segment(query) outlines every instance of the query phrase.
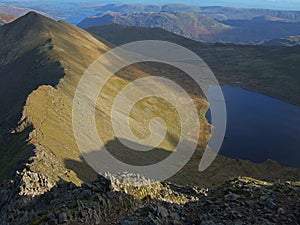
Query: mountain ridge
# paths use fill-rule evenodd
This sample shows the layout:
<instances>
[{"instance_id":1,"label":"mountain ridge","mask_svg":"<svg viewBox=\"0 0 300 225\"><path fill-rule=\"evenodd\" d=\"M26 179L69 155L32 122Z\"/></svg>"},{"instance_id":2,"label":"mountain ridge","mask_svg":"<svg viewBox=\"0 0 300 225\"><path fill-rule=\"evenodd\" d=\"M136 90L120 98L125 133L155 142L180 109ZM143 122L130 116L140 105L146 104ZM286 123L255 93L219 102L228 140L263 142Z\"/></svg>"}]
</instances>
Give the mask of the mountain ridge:
<instances>
[{"instance_id":1,"label":"mountain ridge","mask_svg":"<svg viewBox=\"0 0 300 225\"><path fill-rule=\"evenodd\" d=\"M44 119L38 116L39 113L49 113L50 110L39 111L43 108L48 109L44 104L52 104L48 96L56 93L56 87L66 75L65 61L61 57L61 47L65 48L74 45L71 41L64 41L64 34L67 30L72 31L74 36L87 38L88 41L92 41L96 42L95 49L100 49L100 43L90 35L83 31L73 31L73 26L62 22L59 23L53 20L37 14L38 13L31 12L17 20L0 28L1 38L6 38L7 42L0 47L1 51L1 90L3 98L2 100L1 117L6 119L1 124L1 129L4 137L8 136L12 138L17 137L31 124L35 128L30 133L29 143L25 145L23 151L28 153L33 146L39 148L39 125ZM6 157L4 151L9 155L13 155L17 149L13 149L12 153L8 153L7 150L11 150L11 147L6 148L6 146L2 146L3 155L1 160L4 164L13 164L14 160ZM18 133L10 134L10 130L17 126L18 119L22 123L18 125L23 127ZM42 108L36 108L35 114L36 119L30 117L30 110L36 104ZM39 96L37 100L23 108L30 99L30 97ZM16 74L12 81L12 74ZM49 85L44 88L41 85ZM10 142L6 142L9 147ZM14 170L12 166L10 170Z\"/></svg>"},{"instance_id":2,"label":"mountain ridge","mask_svg":"<svg viewBox=\"0 0 300 225\"><path fill-rule=\"evenodd\" d=\"M222 20L214 19L201 12L166 11L160 12L151 12L129 13L124 14L116 12L108 12L89 17L80 22L77 26L84 28L89 28L89 27L116 23L130 26L151 27L157 27L162 28L168 31L194 40L213 43L218 42L224 43L247 44L256 44L261 41L299 34L300 22L298 21L276 17L266 16L254 17L250 19L230 19Z\"/></svg>"},{"instance_id":3,"label":"mountain ridge","mask_svg":"<svg viewBox=\"0 0 300 225\"><path fill-rule=\"evenodd\" d=\"M38 193L45 193L60 179L80 185L82 182L95 179L96 173L85 162L78 148L73 134L72 123L72 111L73 97L77 84L85 70L96 59L111 48L103 39L95 37L87 32L65 22L58 22L33 13L31 13L0 29L0 38L9 34L12 51L12 55L1 54L1 91L7 99L1 99L4 108L10 109L9 115L0 123L2 144L0 160L3 166L1 179L9 179L16 170L23 174L37 173L39 178L48 180ZM231 159L219 156L210 168L199 176L198 164L210 135L210 126L205 118L205 114L208 109L208 104L200 90L194 88L194 84L180 71L165 65L149 63L144 65L133 65L121 70L110 79L107 86L103 89L97 102L96 118L98 132L107 147L111 147L111 153L128 161L128 151L115 139L110 120L111 107L114 98L120 90L133 80L151 75L162 76L175 81L188 90L197 106L202 125L198 146L193 157L183 170L170 180L176 183L185 184L189 183L213 185L222 183L229 177L233 176L246 175L264 179L295 179L300 176L299 171L295 169L282 167L277 163L269 160L265 163L257 164L247 161ZM161 145L147 155L137 156L150 162L159 159L172 151L178 134L179 125L178 116L165 116L174 113L167 102L148 99L138 104L132 112L134 131L143 138L149 134L147 121L154 116L162 116L171 129ZM26 23L32 24L31 19L38 19L35 23L39 25L23 31L14 33L21 24L22 29ZM34 36L37 40L32 46L32 42L16 45L16 40L32 40L32 29L38 29ZM215 62L214 55L209 54L213 45L200 44L208 53L207 57ZM153 105L152 110L144 114L145 105ZM264 173L267 168L273 168L271 175ZM16 74L24 78L24 82L20 82L20 78L11 75ZM218 50L222 50L223 45L216 45ZM25 164L23 168L16 168L16 166ZM167 91L167 87L158 87ZM225 76L224 71L217 71ZM145 92L146 88L137 91ZM7 47L2 47L6 52Z\"/></svg>"},{"instance_id":4,"label":"mountain ridge","mask_svg":"<svg viewBox=\"0 0 300 225\"><path fill-rule=\"evenodd\" d=\"M268 40L261 43L259 44L266 46L287 46L292 47L300 45L300 35L298 36L292 36L276 39Z\"/></svg>"},{"instance_id":5,"label":"mountain ridge","mask_svg":"<svg viewBox=\"0 0 300 225\"><path fill-rule=\"evenodd\" d=\"M11 101L12 97L8 98L5 107L11 108L14 118L4 116L11 124L7 128L2 124L3 134L11 136L18 136L29 127L33 128L29 133L26 145L34 149L35 153L32 161L28 167L33 171L38 171L48 177L52 185L60 177L77 184L93 178L96 174L84 161L74 139L72 125L72 111L73 97L77 84L85 70L93 61L110 48L106 43L98 40L87 32L65 22L57 22L32 12L5 26L0 30L1 36L10 36L11 33L16 34L14 38L10 38L12 43L12 54L6 56L7 45L0 49L5 53L2 62L4 69L1 75L3 86L12 77L4 72L11 71L11 62L17 63L14 68L23 70L15 72L26 78L26 82L20 83L20 79L16 79L16 83L23 88L17 88L21 94L16 95L15 87L7 91L7 86L2 89L6 96L14 96L18 101ZM97 108L106 108L96 113L101 121L100 125L104 137L108 143L113 136L109 122L109 107L112 103L111 99L119 89L132 80L148 74L131 65L111 79L110 83L103 93L105 97ZM148 133L147 127L137 120L135 129L143 135ZM169 151L173 146L171 137L167 137L161 144ZM200 111L207 111L207 104L205 100L198 101ZM20 63L28 57L37 63L26 63L26 68L21 68ZM175 130L178 123L174 121L177 117L166 118ZM7 156L9 153L4 145L2 152L6 155L1 160L8 164ZM167 104L155 106L159 108L153 113L159 113L163 108L167 113ZM43 155L55 162L52 166L38 156ZM36 83L41 78L41 82L28 87L24 85L29 79ZM28 29L25 25L33 19L37 20L32 28ZM32 29L39 30L35 34L36 41L32 42L31 38ZM14 45L15 39L24 41L22 45ZM133 118L140 121L142 114L136 113ZM26 54L35 54L39 58L30 57ZM9 162L11 166L16 162L10 158ZM60 171L54 168L50 171L48 166L60 168ZM21 25L26 32L16 29ZM120 144L112 146L116 149L120 148ZM16 131L12 134L8 134L11 129ZM148 115L142 115L152 117L152 112ZM23 152L29 152L26 147ZM18 128L16 128L18 119L19 118ZM7 176L2 173L2 178ZM17 156L14 160L20 160ZM142 109L136 108L137 112ZM9 170L14 171L12 166ZM47 67L51 65L52 70ZM20 31L15 33L15 29ZM2 112L6 112L4 107ZM203 124L208 123L203 120ZM8 146L12 142L7 142ZM27 88L24 92L24 86ZM205 115L201 112L201 116Z\"/></svg>"},{"instance_id":6,"label":"mountain ridge","mask_svg":"<svg viewBox=\"0 0 300 225\"><path fill-rule=\"evenodd\" d=\"M240 86L247 89L281 99L293 104L299 105L300 103L296 98L297 94L291 94L300 92L295 83L299 82L295 68L288 66L289 64L296 65L298 57L298 47L292 48L288 48L281 46L275 46L270 48L265 46L254 45L243 45L216 43L208 43L198 42L172 33L159 28L150 28L129 26L116 24L111 25L97 26L86 29L97 36L107 40L116 45L121 45L132 41L149 40L153 39L158 40L169 41L186 47L197 54L208 64L215 74L221 84L236 86ZM269 78L273 76L280 77L281 82L277 83L274 79ZM285 92L278 92L279 89L288 90ZM289 58L287 62L283 56ZM261 84L265 88L260 88ZM277 87L273 88L275 84Z\"/></svg>"},{"instance_id":7,"label":"mountain ridge","mask_svg":"<svg viewBox=\"0 0 300 225\"><path fill-rule=\"evenodd\" d=\"M155 27L159 27L173 32L193 39L214 40L214 36L216 33L224 31L232 27L220 23L204 15L197 13L186 12L176 11L169 12L165 11L156 13L155 12L141 13L136 13L123 15L118 13L106 13L98 15L88 18L84 20L78 24L79 27L86 28L97 25L101 25L113 23L117 23L134 26Z\"/></svg>"},{"instance_id":8,"label":"mountain ridge","mask_svg":"<svg viewBox=\"0 0 300 225\"><path fill-rule=\"evenodd\" d=\"M119 224L123 223L136 224L144 223L169 224L207 224L226 223L230 224L255 223L259 224L274 223L299 223L299 192L300 186L299 182L282 182L278 181L273 183L242 177L231 179L219 186L211 188L195 186L179 186L169 183L163 183L157 182L147 186L134 187L130 182L137 181L130 177L124 182L119 182L112 176L109 180L99 176L93 182L85 183L80 187L61 180L48 192L37 196L25 195L23 190L33 190L41 185L37 179L37 175L28 173L26 179L18 177L14 184L9 183L1 186L2 192L8 196L0 199L1 211L0 209L1 224L13 223L18 224L74 224ZM141 177L138 181L142 184L149 181ZM44 179L43 183L48 182Z\"/></svg>"}]
</instances>

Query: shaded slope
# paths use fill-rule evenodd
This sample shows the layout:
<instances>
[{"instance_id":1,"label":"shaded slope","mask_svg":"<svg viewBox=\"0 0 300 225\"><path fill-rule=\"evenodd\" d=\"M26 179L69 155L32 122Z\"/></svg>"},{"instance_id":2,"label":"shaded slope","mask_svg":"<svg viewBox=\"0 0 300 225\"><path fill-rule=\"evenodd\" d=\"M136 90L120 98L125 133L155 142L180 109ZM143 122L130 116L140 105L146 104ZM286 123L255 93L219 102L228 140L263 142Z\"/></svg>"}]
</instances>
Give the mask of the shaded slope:
<instances>
[{"instance_id":1,"label":"shaded slope","mask_svg":"<svg viewBox=\"0 0 300 225\"><path fill-rule=\"evenodd\" d=\"M149 12L122 14L109 12L84 19L78 26L85 28L102 25L116 23L130 26L149 27L153 28L154 27L162 28L168 31L197 41L214 42L245 44L251 44L270 39L274 39L291 35L299 35L300 22L298 21L285 19L278 17L265 16L255 17L251 19L239 20L226 20L218 21L200 13L188 12L183 12L179 11L175 12L162 12L164 11L155 13Z\"/></svg>"},{"instance_id":2,"label":"shaded slope","mask_svg":"<svg viewBox=\"0 0 300 225\"><path fill-rule=\"evenodd\" d=\"M133 41L146 40L163 40L173 42L185 46L199 55L211 68L221 83L233 85L240 85L245 88L281 99L299 105L300 103L298 96L300 95L300 77L298 76L299 66L298 62L300 58L299 47L290 48L284 47L245 46L226 44L206 44L198 42L173 34L162 29L154 28L132 27L114 24L89 28L87 30L92 33L101 37L117 45Z\"/></svg>"},{"instance_id":3,"label":"shaded slope","mask_svg":"<svg viewBox=\"0 0 300 225\"><path fill-rule=\"evenodd\" d=\"M4 143L1 147L1 162L4 162L4 168L1 178L5 178L15 170L16 162L28 155L33 146L26 144L22 138L22 143L17 141L25 128L32 124L35 132L31 132L29 142L34 145L36 149L45 148L49 150L49 146L40 145L39 133L40 125L47 118L48 108L54 100L50 94L56 90L54 88L60 81L60 79L66 76L66 63L75 70L82 66L88 66L89 61L82 56L85 50L92 50L90 53L91 57L95 57L105 50L107 47L99 42L87 33L65 23L55 21L35 13L30 13L17 20L0 28L0 38L7 41L1 41L0 48L0 57L1 100L1 136ZM30 94L35 89L33 96L37 98L30 104L31 98L27 99ZM46 166L36 164L36 168L40 167L40 170L46 170ZM67 52L69 61L65 60L67 57L59 52ZM72 38L77 38L77 44L73 43ZM17 146L25 146L21 148L12 145L15 141ZM65 172L59 170L57 175ZM90 46L88 48L84 47L85 43ZM40 85L51 85L44 88ZM42 136L48 137L45 131ZM57 152L64 151L58 148ZM16 130L12 135L11 130ZM11 165L6 169L6 164ZM84 50L77 46L83 46ZM84 59L88 62L84 65ZM36 104L40 107L35 108ZM25 107L23 115L21 114Z\"/></svg>"},{"instance_id":4,"label":"shaded slope","mask_svg":"<svg viewBox=\"0 0 300 225\"><path fill-rule=\"evenodd\" d=\"M279 38L292 35L299 35L300 25L300 21L292 21L279 18L275 17L262 17L257 17L250 20L226 20L221 22L224 24L232 27L234 29L228 30L223 31L225 32L220 32L216 35L217 37L216 41L221 42L225 42L243 44L245 43L250 44L254 44L266 40Z\"/></svg>"},{"instance_id":5,"label":"shaded slope","mask_svg":"<svg viewBox=\"0 0 300 225\"><path fill-rule=\"evenodd\" d=\"M0 39L2 40L0 46L1 86L2 106L0 112L1 117L4 118L9 119L7 115L17 116L19 115L12 115L9 111L14 108L16 103L19 104L18 108L25 103L26 98L34 89L43 84L58 85L59 79L63 77L64 73L59 61L53 54L53 45L50 33L47 29L47 25L51 25L52 21L44 17L34 13L29 13L25 17L10 24L0 27ZM15 111L13 113L21 113ZM15 122L16 117L12 122Z\"/></svg>"},{"instance_id":6,"label":"shaded slope","mask_svg":"<svg viewBox=\"0 0 300 225\"><path fill-rule=\"evenodd\" d=\"M222 84L239 85L245 88L273 96L296 104L300 104L297 93L300 93L299 86L299 80L297 69L290 67L298 67L297 62L299 55L299 50L279 47L275 48L270 48L254 46L242 46L227 44L206 44L198 42L173 34L162 29L154 28L131 27L115 24L89 28L88 31L117 45L132 41L147 40L151 40L155 39L159 40L170 41L184 46L197 53L211 68L219 80ZM188 165L175 177L170 180L181 183L191 182L216 184L222 182L224 177L234 177L238 175L244 175L264 179L272 179L275 177L299 177L299 170L287 169L270 160L260 164L255 164L249 161L235 160L219 156L214 162L205 172L200 173L196 170L203 150L203 145L195 154ZM185 75L168 66L156 64L154 68L147 65L142 65L143 70L147 71L151 74L160 74L169 73L184 77ZM283 59L283 55L288 58ZM284 64L289 61L288 65Z\"/></svg>"},{"instance_id":7,"label":"shaded slope","mask_svg":"<svg viewBox=\"0 0 300 225\"><path fill-rule=\"evenodd\" d=\"M29 94L35 89L44 84L56 85L64 74L63 70L58 60L51 56L51 52L52 46L49 34L47 38L46 23L53 22L45 18L34 13L30 13L24 18L7 25L0 27L0 39L2 40L0 46L0 87L1 105L0 114L1 144L1 155L0 160L3 166L1 173L1 179L13 174L18 161L31 154L32 146L27 145L27 139L31 129L25 129L30 125L25 121L18 131L13 134L10 132L17 127L17 123L21 118L23 107Z\"/></svg>"},{"instance_id":8,"label":"shaded slope","mask_svg":"<svg viewBox=\"0 0 300 225\"><path fill-rule=\"evenodd\" d=\"M128 25L113 23L115 24L109 24L98 26L94 26L86 29L87 31L112 43L116 45L120 45L134 41L147 40L162 40L166 39L172 42L175 42L179 40L190 40L183 37L167 31L161 28L150 28L134 26L126 26Z\"/></svg>"},{"instance_id":9,"label":"shaded slope","mask_svg":"<svg viewBox=\"0 0 300 225\"><path fill-rule=\"evenodd\" d=\"M14 133L18 134L32 123L34 129L30 134L29 142L36 150L38 155L46 154L52 163L35 156L29 166L31 170L45 174L51 179L57 180L59 176L79 184L82 180L87 180L95 178L95 172L85 164L75 142L72 126L72 112L73 96L78 82L82 75L90 64L103 53L111 48L104 42L99 41L87 32L64 22L56 22L34 13L30 13L11 24L4 26L1 35L8 38L12 44L10 54L7 45L1 46L1 61L5 70L1 70L3 79L3 94L10 98L9 100L2 99L6 107L3 111L3 118L9 121L10 127L3 131L3 135L8 134L10 130L17 127L17 122L21 117L20 113L23 109L22 120ZM98 101L96 114L98 129L104 143L108 142L114 138L110 118L110 112L113 100L117 93L131 81L149 75L130 65L111 78ZM177 138L177 132L179 128L178 116L165 116L175 114L166 102L149 99L137 105L132 115L134 131L142 137L148 135L147 121L157 115L162 115L172 130L159 147L171 152L174 148L174 137ZM199 93L200 98L195 96L203 124L207 124L204 115L207 109L207 103ZM149 113L140 113L152 100L157 103ZM13 116L7 117L7 109L11 109ZM206 141L208 131L199 140ZM9 153L3 150L3 162ZM112 147L116 150L122 148L121 144ZM12 76L12 72L18 74L17 80ZM13 90L9 84L5 87L5 83L13 83ZM36 54L36 58L28 54L32 52ZM27 81L32 81L33 85L27 85ZM24 61L28 58L34 62ZM178 83L186 79L180 78ZM15 66L9 66L13 61ZM43 58L48 60L40 62ZM7 144L12 143L6 139ZM30 21L35 26L30 26ZM18 148L13 150L18 153ZM204 125L202 129L208 129ZM88 95L86 101L90 100ZM16 160L21 159L16 156ZM143 92L146 90L137 90Z\"/></svg>"},{"instance_id":10,"label":"shaded slope","mask_svg":"<svg viewBox=\"0 0 300 225\"><path fill-rule=\"evenodd\" d=\"M149 186L134 187L130 181L130 177L123 183L119 183L114 177L111 182L100 176L97 180L84 184L80 187L61 181L48 192L40 196L29 198L11 184L2 185L1 189L9 198L2 198L0 204L5 206L0 209L1 222L5 224L13 222L15 224L62 224L66 223L82 225L91 224L177 224L233 224L299 224L300 196L300 182L279 182L271 183L246 177L228 180L220 186L207 189L199 186L178 186L168 183L155 183ZM21 185L21 190L25 188L33 189L35 183L24 183L17 180L17 185ZM147 183L146 179L139 179L139 183Z\"/></svg>"},{"instance_id":11,"label":"shaded slope","mask_svg":"<svg viewBox=\"0 0 300 225\"><path fill-rule=\"evenodd\" d=\"M18 100L13 102L3 99L5 105L9 104L12 117L7 117L7 113L2 119L8 118L6 124L11 126L3 126L1 137L10 149L2 146L1 153L1 161L10 163L11 165L3 164L5 174L2 174L2 178L8 177L9 172L13 173L17 161L23 158L28 162L21 174L25 180L28 174L37 174L37 182L42 183L41 189L33 190L38 195L43 193L54 185L59 178L79 184L83 181L95 178L95 173L84 161L78 149L73 135L72 124L72 111L73 97L77 84L85 70L93 61L111 47L101 39L97 39L85 31L66 23L54 21L34 13L30 13L11 24L5 25L1 33L2 37L9 37L12 51L9 55L7 46L1 46L1 67L5 68L13 62L20 80L26 76L24 85L13 78L15 74L7 75L1 71L1 77L7 78L4 82L22 86L16 88L26 90L23 92L11 91L11 96ZM200 183L210 185L222 182L228 178L240 175L247 175L269 179L294 179L300 176L299 171L281 166L274 162L269 161L263 164L258 164L237 160L228 159L220 156L205 173L199 173L198 164L209 136L210 127L205 118L208 105L200 90L194 88L194 84L180 71L164 65L151 63L143 65L130 66L121 70L111 78L100 94L96 106L96 120L98 132L106 146L111 146L111 152L126 160L132 160L131 154L119 143L115 141L115 136L111 126L111 110L114 98L127 84L136 79L150 75L164 76L175 81L189 91L196 104L201 122L201 131L197 150L190 163L177 175L170 180L179 183ZM152 117L162 117L168 126L168 134L161 144L146 157L139 155L136 161L146 159L145 163L162 158L175 149L180 127L180 121L176 112L171 106L164 101L153 98L148 98L135 105L130 115L130 121L133 132L139 137L144 138L149 136L148 123ZM214 61L217 68L220 64L216 63L215 55L211 55L211 45L200 44L207 52L206 59ZM27 63L27 53L36 53L36 58L31 55L33 62ZM169 92L169 88L157 84L157 89ZM146 92L147 88L137 89L136 96ZM217 45L214 51L223 49L224 45ZM4 93L11 88L3 84ZM28 160L28 153L32 153L33 149L35 154ZM6 160L6 157L10 157L12 152L14 160ZM228 76L220 66L219 72ZM87 94L86 101L91 101L91 97ZM20 147L24 148L22 152L20 156ZM27 80L33 81L28 86ZM265 170L272 171L266 175ZM195 42L187 42L193 46ZM109 66L111 62L103 62ZM33 191L25 190L25 194ZM16 141L8 138L13 136ZM150 105L152 110L146 110ZM13 128L14 134L9 133ZM22 118L20 114L23 109ZM231 51L236 51L235 47ZM87 122L83 119L82 123Z\"/></svg>"},{"instance_id":12,"label":"shaded slope","mask_svg":"<svg viewBox=\"0 0 300 225\"><path fill-rule=\"evenodd\" d=\"M283 38L282 38L265 41L259 44L266 46L291 46L289 47L300 45L300 36L291 36Z\"/></svg>"}]
</instances>

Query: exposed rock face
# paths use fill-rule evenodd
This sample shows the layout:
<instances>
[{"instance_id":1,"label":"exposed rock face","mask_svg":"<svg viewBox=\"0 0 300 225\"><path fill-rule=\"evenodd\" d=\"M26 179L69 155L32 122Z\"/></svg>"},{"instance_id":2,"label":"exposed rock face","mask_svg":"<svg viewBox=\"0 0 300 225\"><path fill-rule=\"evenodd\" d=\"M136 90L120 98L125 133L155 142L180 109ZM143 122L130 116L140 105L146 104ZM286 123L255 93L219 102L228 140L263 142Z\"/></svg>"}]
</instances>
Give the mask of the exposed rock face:
<instances>
[{"instance_id":1,"label":"exposed rock face","mask_svg":"<svg viewBox=\"0 0 300 225\"><path fill-rule=\"evenodd\" d=\"M35 173L24 169L24 171L19 175L21 175L20 188L20 195L28 195L33 196L42 194L46 191L50 189L54 184L49 181L46 176L40 173Z\"/></svg>"},{"instance_id":2,"label":"exposed rock face","mask_svg":"<svg viewBox=\"0 0 300 225\"><path fill-rule=\"evenodd\" d=\"M112 182L101 176L91 183L85 183L80 187L62 180L58 181L50 191L41 194L40 190L46 185L45 178L39 174L27 171L18 175L20 183L10 182L1 185L0 212L1 224L104 224L221 224L299 224L300 200L300 184L287 182L273 184L248 178L240 178L229 181L218 187L209 190L197 187L181 187L165 183L155 183L149 186L139 187L132 187L128 184ZM148 196L141 198L137 195L138 192L142 193L149 190L153 193L160 193L155 196ZM31 183L37 186L28 190L29 177L33 178ZM25 181L27 189L21 188ZM24 195L25 191L34 195Z\"/></svg>"}]
</instances>

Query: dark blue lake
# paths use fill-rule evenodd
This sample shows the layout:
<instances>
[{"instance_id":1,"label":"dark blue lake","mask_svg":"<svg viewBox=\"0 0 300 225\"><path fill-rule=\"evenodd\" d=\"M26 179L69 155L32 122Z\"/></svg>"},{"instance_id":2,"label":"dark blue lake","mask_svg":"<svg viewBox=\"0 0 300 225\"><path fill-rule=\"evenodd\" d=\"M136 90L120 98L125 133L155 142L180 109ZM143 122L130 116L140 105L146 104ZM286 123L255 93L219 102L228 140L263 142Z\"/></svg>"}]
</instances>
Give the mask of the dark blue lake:
<instances>
[{"instance_id":1,"label":"dark blue lake","mask_svg":"<svg viewBox=\"0 0 300 225\"><path fill-rule=\"evenodd\" d=\"M87 15L80 15L82 16L77 16L66 19L65 22L72 23L70 24L76 25L80 23L81 21L87 17Z\"/></svg>"},{"instance_id":2,"label":"dark blue lake","mask_svg":"<svg viewBox=\"0 0 300 225\"><path fill-rule=\"evenodd\" d=\"M287 166L300 168L300 107L295 106L280 100L240 88L225 86L222 88L226 103L227 111L227 125L226 136L221 149L220 154L228 157L249 160L256 162L263 162L269 159L275 160L281 164ZM207 117L210 121L210 113L207 113ZM209 91L213 91L214 87L210 87Z\"/></svg>"}]
</instances>

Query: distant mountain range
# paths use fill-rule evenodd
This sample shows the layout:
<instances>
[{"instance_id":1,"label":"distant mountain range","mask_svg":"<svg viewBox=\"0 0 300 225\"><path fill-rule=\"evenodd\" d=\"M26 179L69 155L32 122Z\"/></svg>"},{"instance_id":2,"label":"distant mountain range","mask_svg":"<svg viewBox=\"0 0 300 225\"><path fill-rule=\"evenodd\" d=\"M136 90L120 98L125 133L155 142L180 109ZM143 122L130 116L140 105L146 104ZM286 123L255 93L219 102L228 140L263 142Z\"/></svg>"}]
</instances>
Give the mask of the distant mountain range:
<instances>
[{"instance_id":1,"label":"distant mountain range","mask_svg":"<svg viewBox=\"0 0 300 225\"><path fill-rule=\"evenodd\" d=\"M79 27L86 28L98 25L110 24L114 23L123 24L131 26L150 27L159 27L174 33L197 40L214 41L216 38L216 34L224 32L229 29L231 29L231 27L218 22L204 15L197 13L185 12L163 12L151 13L153 12L145 13L122 14L116 13L107 13L85 19L80 23L78 25Z\"/></svg>"},{"instance_id":2,"label":"distant mountain range","mask_svg":"<svg viewBox=\"0 0 300 225\"><path fill-rule=\"evenodd\" d=\"M300 101L298 97L300 94L300 86L294 84L300 82L297 70L295 67L298 63L300 51L298 46L292 48L276 46L268 47L256 45L250 46L217 43L215 44L208 44L195 41L172 33L160 28L155 28L135 27L115 24L101 26L88 28L87 31L116 45L119 45L134 41L147 40L161 40L173 42L186 47L193 51L203 58L206 63L210 66L219 80L224 84L236 85L236 82L243 83L242 87L249 89L291 102L300 106Z\"/></svg>"},{"instance_id":3,"label":"distant mountain range","mask_svg":"<svg viewBox=\"0 0 300 225\"><path fill-rule=\"evenodd\" d=\"M256 17L249 19L242 19L218 20L208 17L209 13L205 14L194 12L169 11L171 12L148 12L123 14L115 12L104 13L84 19L78 26L84 28L101 25L114 23L132 26L149 27L157 27L162 28L176 34L199 41L244 44L256 44L262 41L289 36L298 35L300 31L300 22L298 22L296 17L291 16L290 20L283 17L289 17L285 14L280 17L262 16ZM272 13L275 15L279 15L279 13ZM259 11L256 15L263 12Z\"/></svg>"},{"instance_id":4,"label":"distant mountain range","mask_svg":"<svg viewBox=\"0 0 300 225\"><path fill-rule=\"evenodd\" d=\"M214 19L222 20L235 19L243 20L244 19L252 19L256 17L264 16L268 16L291 20L300 20L300 11L284 10L275 10L255 8L235 8L231 7L211 6L197 6L181 4L165 4L161 5L153 4L154 5L148 4L106 4L92 7L94 6L89 6L89 8L93 8L94 11L100 13L113 12L117 12L123 14L137 13L144 12L162 12L167 11L169 12L174 11L197 12L208 16Z\"/></svg>"},{"instance_id":5,"label":"distant mountain range","mask_svg":"<svg viewBox=\"0 0 300 225\"><path fill-rule=\"evenodd\" d=\"M8 14L4 14L0 13L0 25L2 25L6 23L8 23L16 19L17 17L13 15Z\"/></svg>"},{"instance_id":6,"label":"distant mountain range","mask_svg":"<svg viewBox=\"0 0 300 225\"><path fill-rule=\"evenodd\" d=\"M268 40L261 43L261 45L270 46L291 46L289 47L300 45L300 36L290 36L288 37L280 38L276 39Z\"/></svg>"},{"instance_id":7,"label":"distant mountain range","mask_svg":"<svg viewBox=\"0 0 300 225\"><path fill-rule=\"evenodd\" d=\"M13 15L18 17L23 15L29 12L29 11L33 11L32 9L26 8L16 7L12 6L8 6L0 5L0 13L3 14Z\"/></svg>"},{"instance_id":8,"label":"distant mountain range","mask_svg":"<svg viewBox=\"0 0 300 225\"><path fill-rule=\"evenodd\" d=\"M299 11L293 11L261 9L234 8L228 7L204 7L181 4L166 4L162 5L146 4L91 4L77 3L72 5L66 1L59 10L51 3L47 8L47 4L43 5L37 4L22 4L31 6L49 16L58 20L66 20L75 24L79 23L79 27L86 28L92 26L115 23L123 24L133 26L158 27L165 29L169 31L198 41L244 44L257 44L265 41L282 38L289 36L295 36L299 35L299 31L300 15ZM31 9L9 6L0 6L0 13L15 16L23 15ZM0 25L12 21L3 16L3 21L0 17ZM89 16L82 21L85 16Z\"/></svg>"},{"instance_id":9,"label":"distant mountain range","mask_svg":"<svg viewBox=\"0 0 300 225\"><path fill-rule=\"evenodd\" d=\"M11 22L17 18L24 15L29 12L34 10L28 8L24 8L11 6L0 5L0 25Z\"/></svg>"}]
</instances>

